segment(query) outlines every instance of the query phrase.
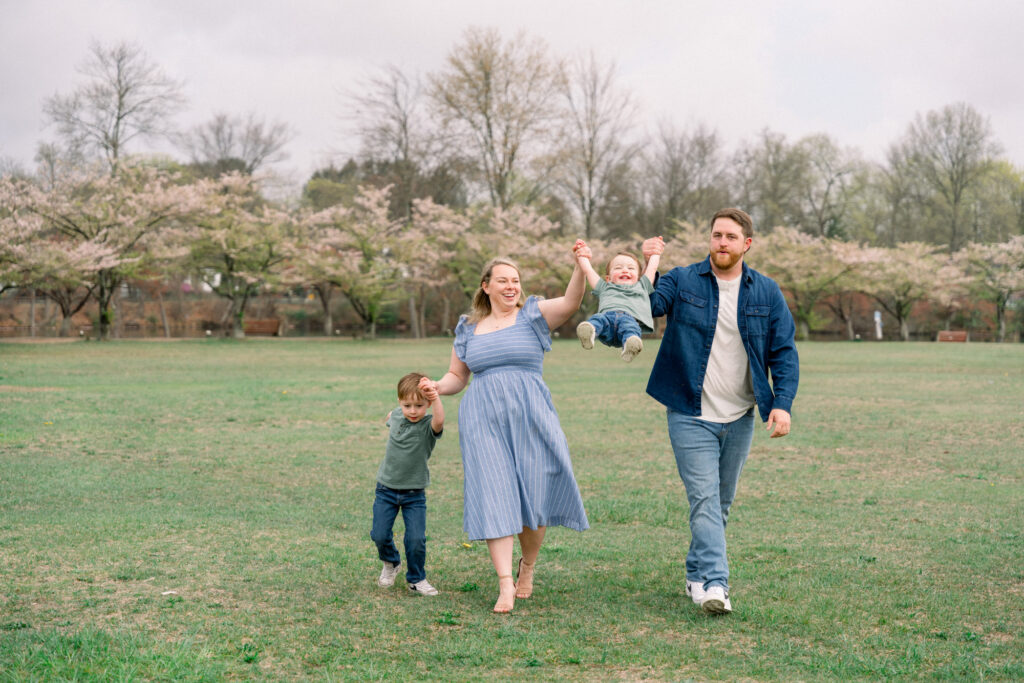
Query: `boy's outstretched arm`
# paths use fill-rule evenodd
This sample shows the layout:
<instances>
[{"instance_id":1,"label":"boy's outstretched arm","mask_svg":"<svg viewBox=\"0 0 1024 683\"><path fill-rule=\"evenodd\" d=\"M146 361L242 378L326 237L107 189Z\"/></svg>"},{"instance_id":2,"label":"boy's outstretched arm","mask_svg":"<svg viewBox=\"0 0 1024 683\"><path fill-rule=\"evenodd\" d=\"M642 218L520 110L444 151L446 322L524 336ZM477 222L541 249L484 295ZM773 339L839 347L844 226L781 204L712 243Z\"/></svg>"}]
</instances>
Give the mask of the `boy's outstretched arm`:
<instances>
[{"instance_id":1,"label":"boy's outstretched arm","mask_svg":"<svg viewBox=\"0 0 1024 683\"><path fill-rule=\"evenodd\" d=\"M576 260L584 274L588 283L593 290L601 278L597 272L593 268L590 258L590 251L588 246L581 240L577 240L573 250Z\"/></svg>"},{"instance_id":2,"label":"boy's outstretched arm","mask_svg":"<svg viewBox=\"0 0 1024 683\"><path fill-rule=\"evenodd\" d=\"M430 403L433 411L432 415L431 428L435 435L440 434L443 429L445 417L444 410L436 384L428 378L426 376L420 380L419 387L420 392Z\"/></svg>"},{"instance_id":3,"label":"boy's outstretched arm","mask_svg":"<svg viewBox=\"0 0 1024 683\"><path fill-rule=\"evenodd\" d=\"M661 257L664 250L664 242L663 237L659 236L644 240L642 247L642 253L648 260L644 273L653 284Z\"/></svg>"},{"instance_id":4,"label":"boy's outstretched arm","mask_svg":"<svg viewBox=\"0 0 1024 683\"><path fill-rule=\"evenodd\" d=\"M653 254L648 257L647 265L644 274L652 284L654 282L660 261L661 254Z\"/></svg>"}]
</instances>

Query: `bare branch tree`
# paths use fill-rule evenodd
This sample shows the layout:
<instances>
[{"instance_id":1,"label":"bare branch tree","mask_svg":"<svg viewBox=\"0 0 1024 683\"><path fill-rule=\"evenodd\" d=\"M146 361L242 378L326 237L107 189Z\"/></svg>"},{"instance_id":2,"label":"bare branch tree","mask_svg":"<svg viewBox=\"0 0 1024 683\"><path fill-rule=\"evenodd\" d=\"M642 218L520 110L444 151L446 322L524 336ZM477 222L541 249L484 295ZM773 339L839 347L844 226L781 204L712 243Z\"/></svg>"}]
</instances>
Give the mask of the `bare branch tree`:
<instances>
[{"instance_id":1,"label":"bare branch tree","mask_svg":"<svg viewBox=\"0 0 1024 683\"><path fill-rule=\"evenodd\" d=\"M990 124L978 112L965 103L957 103L915 118L905 136L910 166L932 190L937 210L947 218L949 251L956 251L963 241L962 230L965 217L965 208L971 192L990 168L994 159L1001 153L1001 147L993 140Z\"/></svg>"},{"instance_id":2,"label":"bare branch tree","mask_svg":"<svg viewBox=\"0 0 1024 683\"><path fill-rule=\"evenodd\" d=\"M122 42L109 48L94 42L89 59L78 69L88 80L68 95L56 94L45 100L43 110L50 124L54 124L70 148L98 152L107 161L112 174L116 174L119 162L127 144L136 138L167 137L172 131L172 118L185 104L181 83L170 78L159 67L148 60L139 46Z\"/></svg>"},{"instance_id":3,"label":"bare branch tree","mask_svg":"<svg viewBox=\"0 0 1024 683\"><path fill-rule=\"evenodd\" d=\"M668 229L677 221L698 225L712 216L715 211L727 203L726 175L721 143L716 132L700 124L690 132L680 131L670 124L664 122L659 125L655 138L649 143L644 165L648 191L648 202L658 230Z\"/></svg>"},{"instance_id":4,"label":"bare branch tree","mask_svg":"<svg viewBox=\"0 0 1024 683\"><path fill-rule=\"evenodd\" d=\"M211 120L195 127L182 138L180 145L188 150L194 163L207 166L215 173L238 170L250 176L263 166L281 161L289 157L283 148L294 138L294 133L286 123L276 121L270 124L251 113L244 118L217 112Z\"/></svg>"},{"instance_id":5,"label":"bare branch tree","mask_svg":"<svg viewBox=\"0 0 1024 683\"><path fill-rule=\"evenodd\" d=\"M475 150L481 176L492 206L506 208L520 199L527 203L538 197L545 178L524 178L522 172L532 158L537 159L549 141L545 139L550 123L557 116L554 105L557 88L558 64L549 56L546 44L538 39L529 39L522 33L505 42L496 30L472 28L466 32L463 43L456 46L448 56L446 69L429 77L429 94L442 123L448 127L454 145Z\"/></svg>"},{"instance_id":6,"label":"bare branch tree","mask_svg":"<svg viewBox=\"0 0 1024 683\"><path fill-rule=\"evenodd\" d=\"M637 152L637 144L628 142L637 108L628 93L616 87L614 63L602 67L592 52L588 58L580 58L563 68L560 79L561 93L567 109L560 164L559 184L578 213L586 239L596 237L596 221L600 210L607 197L614 171Z\"/></svg>"}]
</instances>

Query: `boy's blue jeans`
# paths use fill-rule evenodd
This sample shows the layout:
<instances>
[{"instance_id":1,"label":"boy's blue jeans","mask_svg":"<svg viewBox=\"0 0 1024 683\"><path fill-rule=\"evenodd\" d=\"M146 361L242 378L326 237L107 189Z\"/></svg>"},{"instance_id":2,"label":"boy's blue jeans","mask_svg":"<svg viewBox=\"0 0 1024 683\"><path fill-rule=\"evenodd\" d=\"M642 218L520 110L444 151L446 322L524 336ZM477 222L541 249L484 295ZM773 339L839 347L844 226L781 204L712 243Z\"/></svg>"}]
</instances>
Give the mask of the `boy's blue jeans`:
<instances>
[{"instance_id":1,"label":"boy's blue jeans","mask_svg":"<svg viewBox=\"0 0 1024 683\"><path fill-rule=\"evenodd\" d=\"M740 475L752 442L754 422L753 409L731 423L713 423L669 409L667 413L669 434L680 475L685 487L690 508L689 517L691 541L686 559L686 580L703 582L705 589L717 584L728 591L729 572L726 551L725 529L731 505L734 499Z\"/></svg>"},{"instance_id":2,"label":"boy's blue jeans","mask_svg":"<svg viewBox=\"0 0 1024 683\"><path fill-rule=\"evenodd\" d=\"M404 542L407 564L406 581L413 584L425 579L426 528L426 498L425 489L396 490L377 483L373 508L373 518L370 536L378 549L379 556L382 561L397 565L401 564L401 557L394 543L392 529L400 509L402 513L405 527Z\"/></svg>"},{"instance_id":3,"label":"boy's blue jeans","mask_svg":"<svg viewBox=\"0 0 1024 683\"><path fill-rule=\"evenodd\" d=\"M619 348L623 347L625 340L632 336L641 337L641 329L639 324L633 316L621 311L606 311L592 316L587 320L595 327L596 338L605 345Z\"/></svg>"}]
</instances>

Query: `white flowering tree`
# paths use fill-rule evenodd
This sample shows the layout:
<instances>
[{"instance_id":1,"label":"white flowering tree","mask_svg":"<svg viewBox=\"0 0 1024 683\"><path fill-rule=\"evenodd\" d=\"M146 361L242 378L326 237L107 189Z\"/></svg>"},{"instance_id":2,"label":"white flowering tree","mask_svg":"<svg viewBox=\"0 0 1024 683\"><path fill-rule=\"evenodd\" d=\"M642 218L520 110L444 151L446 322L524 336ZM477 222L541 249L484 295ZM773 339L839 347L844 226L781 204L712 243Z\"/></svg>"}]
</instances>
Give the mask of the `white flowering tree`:
<instances>
[{"instance_id":1,"label":"white flowering tree","mask_svg":"<svg viewBox=\"0 0 1024 683\"><path fill-rule=\"evenodd\" d=\"M113 298L121 284L144 268L150 253L166 236L166 230L195 213L202 205L202 197L193 186L176 184L172 175L151 168L123 166L117 175L93 172L63 179L50 189L43 189L30 183L6 180L0 181L0 198L9 214L27 230L28 221L35 221L35 232L51 242L46 252L57 260L51 266L64 274L60 278L67 284L67 268L77 264L86 269L78 275L97 301L99 312L99 339L109 339L113 317ZM26 272L42 265L29 258Z\"/></svg>"},{"instance_id":2,"label":"white flowering tree","mask_svg":"<svg viewBox=\"0 0 1024 683\"><path fill-rule=\"evenodd\" d=\"M292 282L303 281L317 291L325 308L329 308L331 291L336 287L346 297L364 324L365 335L375 339L377 323L383 306L392 293L401 274L396 253L399 248L403 223L388 218L389 188L360 187L352 206L337 205L311 215L304 221L305 235L291 264Z\"/></svg>"},{"instance_id":3,"label":"white flowering tree","mask_svg":"<svg viewBox=\"0 0 1024 683\"><path fill-rule=\"evenodd\" d=\"M196 184L205 202L204 210L193 226L182 232L179 238L186 240L190 247L188 262L190 269L198 273L212 291L229 302L224 318L234 338L244 338L244 318L248 302L261 291L277 282L287 257L292 251L297 230L293 216L288 212L267 204L259 195L251 177L230 173L215 181L207 181Z\"/></svg>"},{"instance_id":4,"label":"white flowering tree","mask_svg":"<svg viewBox=\"0 0 1024 683\"><path fill-rule=\"evenodd\" d=\"M969 281L969 287L977 296L994 304L996 312L996 328L998 341L1003 342L1006 337L1006 324L1008 304L1014 295L1024 291L1024 235L1017 235L1002 243L994 244L970 244L958 253Z\"/></svg>"},{"instance_id":5,"label":"white flowering tree","mask_svg":"<svg viewBox=\"0 0 1024 683\"><path fill-rule=\"evenodd\" d=\"M945 259L937 254L937 247L919 242L899 243L895 248L887 249L876 248L869 251L869 258L864 266L864 291L898 322L901 338L904 342L909 340L909 319L914 306L920 302L932 299L942 290L948 273L944 272Z\"/></svg>"},{"instance_id":6,"label":"white flowering tree","mask_svg":"<svg viewBox=\"0 0 1024 683\"><path fill-rule=\"evenodd\" d=\"M842 284L853 268L849 260L842 258L835 248L833 240L815 236L790 228L779 226L770 234L758 240L751 255L751 263L774 279L788 296L792 312L799 329L801 339L808 340L812 329L824 322L816 311L824 300L843 289Z\"/></svg>"}]
</instances>

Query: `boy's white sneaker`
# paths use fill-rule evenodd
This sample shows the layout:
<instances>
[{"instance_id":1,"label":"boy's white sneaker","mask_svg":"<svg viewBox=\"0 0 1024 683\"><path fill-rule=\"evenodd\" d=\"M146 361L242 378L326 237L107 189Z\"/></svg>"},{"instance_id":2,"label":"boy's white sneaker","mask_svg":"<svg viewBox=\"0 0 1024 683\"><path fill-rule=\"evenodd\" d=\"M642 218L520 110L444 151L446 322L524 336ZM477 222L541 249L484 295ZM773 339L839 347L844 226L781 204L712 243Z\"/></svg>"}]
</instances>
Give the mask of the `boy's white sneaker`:
<instances>
[{"instance_id":1,"label":"boy's white sneaker","mask_svg":"<svg viewBox=\"0 0 1024 683\"><path fill-rule=\"evenodd\" d=\"M700 603L702 610L709 614L729 614L732 610L731 603L725 590L722 586L714 585L706 590L703 599Z\"/></svg>"},{"instance_id":2,"label":"boy's white sneaker","mask_svg":"<svg viewBox=\"0 0 1024 683\"><path fill-rule=\"evenodd\" d=\"M414 584L408 584L410 590L415 594L433 596L439 594L439 591L435 588L424 579Z\"/></svg>"},{"instance_id":3,"label":"boy's white sneaker","mask_svg":"<svg viewBox=\"0 0 1024 683\"><path fill-rule=\"evenodd\" d=\"M639 336L632 336L626 339L621 356L625 362L631 362L635 356L639 354L643 349L643 343Z\"/></svg>"},{"instance_id":4,"label":"boy's white sneaker","mask_svg":"<svg viewBox=\"0 0 1024 683\"><path fill-rule=\"evenodd\" d=\"M696 605L700 606L705 596L706 591L704 589L702 581L692 581L687 579L685 583L686 585L685 589L687 597L688 595Z\"/></svg>"},{"instance_id":5,"label":"boy's white sneaker","mask_svg":"<svg viewBox=\"0 0 1024 683\"><path fill-rule=\"evenodd\" d=\"M579 324L576 329L577 335L584 349L593 349L596 335L596 330L593 324L587 321L584 321Z\"/></svg>"},{"instance_id":6,"label":"boy's white sneaker","mask_svg":"<svg viewBox=\"0 0 1024 683\"><path fill-rule=\"evenodd\" d=\"M396 577L399 572L400 565L387 562L383 562L383 567L377 582L380 587L391 587L395 582Z\"/></svg>"}]
</instances>

